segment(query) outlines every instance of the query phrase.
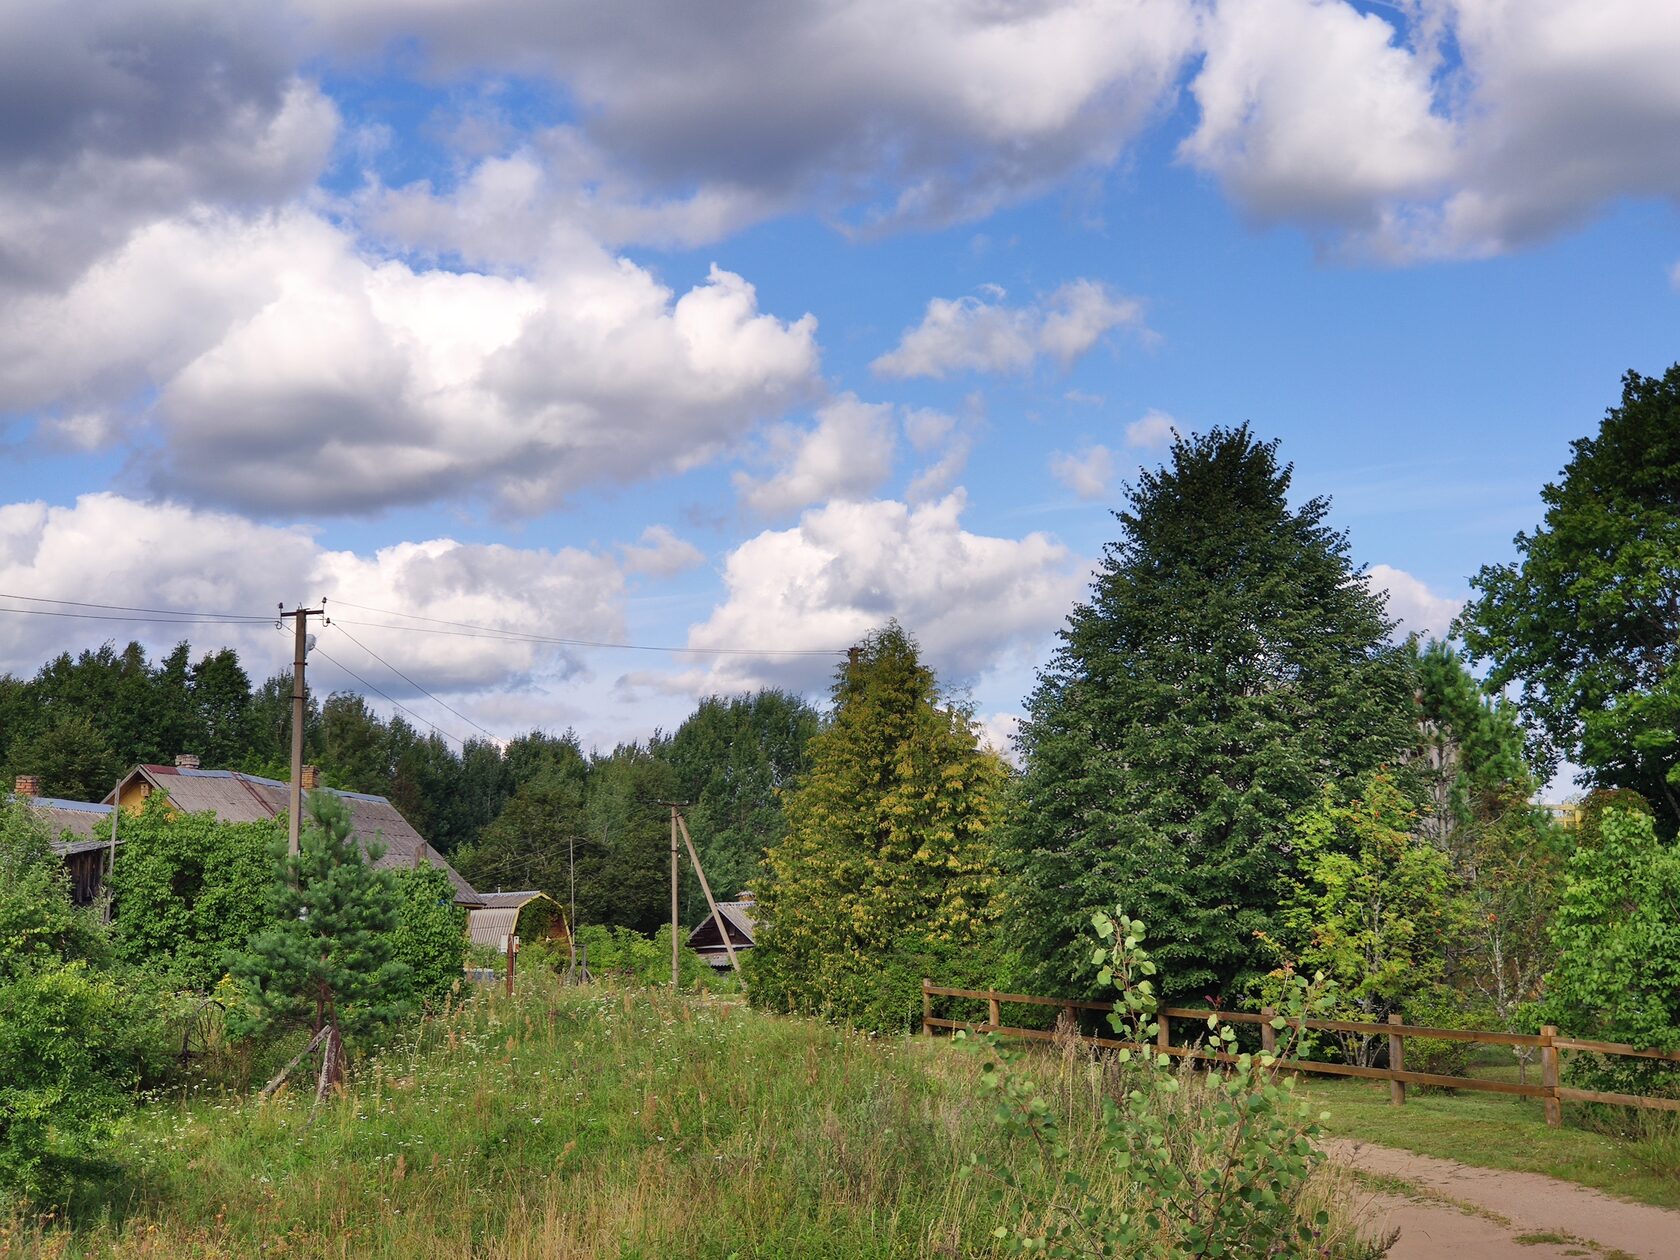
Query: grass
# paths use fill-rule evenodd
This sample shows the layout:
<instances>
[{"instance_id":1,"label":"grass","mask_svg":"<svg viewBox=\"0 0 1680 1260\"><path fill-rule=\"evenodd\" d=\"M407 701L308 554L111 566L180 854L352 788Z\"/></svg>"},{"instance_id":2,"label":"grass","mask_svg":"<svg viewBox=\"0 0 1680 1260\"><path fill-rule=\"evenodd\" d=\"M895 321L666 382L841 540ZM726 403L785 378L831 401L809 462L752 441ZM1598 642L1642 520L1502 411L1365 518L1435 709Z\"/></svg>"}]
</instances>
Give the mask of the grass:
<instances>
[{"instance_id":1,"label":"grass","mask_svg":"<svg viewBox=\"0 0 1680 1260\"><path fill-rule=\"evenodd\" d=\"M1547 1127L1539 1101L1494 1094L1409 1091L1404 1107L1391 1106L1388 1083L1350 1080L1305 1079L1306 1095L1331 1114L1324 1126L1330 1136L1354 1138L1481 1167L1541 1173L1662 1207L1680 1207L1680 1132L1672 1122L1650 1117L1629 1135L1608 1130L1595 1109L1565 1106L1563 1128Z\"/></svg>"},{"instance_id":2,"label":"grass","mask_svg":"<svg viewBox=\"0 0 1680 1260\"><path fill-rule=\"evenodd\" d=\"M768 1017L732 1003L668 997L655 990L563 990L533 975L513 1000L481 991L362 1068L348 1090L312 1115L307 1089L262 1103L228 1093L154 1102L138 1111L115 1154L120 1173L84 1189L56 1216L0 1213L0 1253L65 1257L355 1256L610 1257L627 1260L995 1255L991 1229L1021 1223L1021 1209L992 1207L981 1184L959 1173L972 1152L1007 1161L1031 1185L1044 1185L1031 1152L1007 1145L976 1095L977 1057L947 1043L874 1038L811 1021ZM1068 1117L1067 1138L1089 1160L1101 1092L1113 1082L1081 1052L1042 1055L1033 1070ZM1303 1209L1332 1211L1330 1256L1370 1255L1344 1205L1357 1198L1350 1175L1322 1171ZM1092 1167L1100 1191L1118 1208L1132 1203L1123 1172Z\"/></svg>"}]
</instances>

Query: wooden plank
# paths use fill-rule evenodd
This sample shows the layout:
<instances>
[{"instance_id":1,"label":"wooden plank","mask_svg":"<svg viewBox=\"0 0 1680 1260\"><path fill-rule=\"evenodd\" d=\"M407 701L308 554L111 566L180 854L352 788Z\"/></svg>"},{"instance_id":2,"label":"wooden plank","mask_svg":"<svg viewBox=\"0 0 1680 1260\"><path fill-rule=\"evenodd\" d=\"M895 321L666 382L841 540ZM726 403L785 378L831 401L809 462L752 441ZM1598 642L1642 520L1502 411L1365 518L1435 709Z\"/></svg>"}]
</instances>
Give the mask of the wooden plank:
<instances>
[{"instance_id":1,"label":"wooden plank","mask_svg":"<svg viewBox=\"0 0 1680 1260\"><path fill-rule=\"evenodd\" d=\"M1404 1106L1406 1086L1403 1079L1404 1073L1404 1041L1401 1035L1391 1031L1388 1037L1389 1062L1391 1071L1390 1081L1391 1097L1391 1105ZM1392 1026L1399 1026L1402 1018L1397 1014L1391 1014L1387 1022Z\"/></svg>"},{"instance_id":2,"label":"wooden plank","mask_svg":"<svg viewBox=\"0 0 1680 1260\"><path fill-rule=\"evenodd\" d=\"M1557 1050L1573 1050L1653 1059L1671 1062L1680 1062L1680 1051L1666 1051L1651 1049L1639 1049L1627 1044L1602 1042L1572 1039L1554 1038L1552 1044Z\"/></svg>"},{"instance_id":3,"label":"wooden plank","mask_svg":"<svg viewBox=\"0 0 1680 1260\"><path fill-rule=\"evenodd\" d=\"M1540 1051L1545 1117L1548 1127L1561 1127L1562 1121L1560 1093L1559 1053L1554 1042L1558 1029L1554 1026L1542 1026L1542 1042Z\"/></svg>"},{"instance_id":4,"label":"wooden plank","mask_svg":"<svg viewBox=\"0 0 1680 1260\"><path fill-rule=\"evenodd\" d=\"M1602 1103L1648 1109L1680 1111L1680 1099L1660 1098L1580 1090L1560 1086L1557 1092L1559 1098L1566 1101Z\"/></svg>"},{"instance_id":5,"label":"wooden plank","mask_svg":"<svg viewBox=\"0 0 1680 1260\"><path fill-rule=\"evenodd\" d=\"M1036 1005L1099 1011L1110 1011L1114 1009L1114 1002L1101 1002L1072 999L1052 998L1030 995L1005 993L989 990L963 989L929 985L925 991L934 996L948 996L1006 1003Z\"/></svg>"}]
</instances>

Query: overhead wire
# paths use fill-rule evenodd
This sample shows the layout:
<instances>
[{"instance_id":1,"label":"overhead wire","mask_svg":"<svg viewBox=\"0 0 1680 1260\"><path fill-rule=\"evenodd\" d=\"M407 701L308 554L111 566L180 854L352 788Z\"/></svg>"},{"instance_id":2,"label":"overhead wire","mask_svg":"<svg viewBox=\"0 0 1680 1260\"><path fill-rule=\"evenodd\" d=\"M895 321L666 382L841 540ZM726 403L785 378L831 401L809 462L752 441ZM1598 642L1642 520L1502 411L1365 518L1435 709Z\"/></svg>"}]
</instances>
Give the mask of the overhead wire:
<instances>
[{"instance_id":1,"label":"overhead wire","mask_svg":"<svg viewBox=\"0 0 1680 1260\"><path fill-rule=\"evenodd\" d=\"M328 620L329 627L337 630L366 653L426 697L490 738L499 742L505 742L502 738L439 698L342 627L337 620Z\"/></svg>"},{"instance_id":2,"label":"overhead wire","mask_svg":"<svg viewBox=\"0 0 1680 1260\"><path fill-rule=\"evenodd\" d=\"M33 596L12 593L0 592L0 598L33 603L63 605L70 607L156 615L156 617L102 617L95 613L81 614L56 610L4 609L0 610L27 614L111 620L129 620L180 619L183 624L226 622L241 623L264 622L273 619L267 615L206 612L199 610L162 609Z\"/></svg>"}]
</instances>

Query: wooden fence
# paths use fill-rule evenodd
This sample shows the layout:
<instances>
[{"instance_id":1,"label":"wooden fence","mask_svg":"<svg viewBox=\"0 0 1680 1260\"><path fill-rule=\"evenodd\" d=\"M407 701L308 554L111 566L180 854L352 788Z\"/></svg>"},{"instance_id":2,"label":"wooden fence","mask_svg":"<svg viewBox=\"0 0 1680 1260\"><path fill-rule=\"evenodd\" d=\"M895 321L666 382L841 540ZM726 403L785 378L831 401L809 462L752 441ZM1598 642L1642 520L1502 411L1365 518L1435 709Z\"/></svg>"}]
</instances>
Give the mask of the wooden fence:
<instances>
[{"instance_id":1,"label":"wooden fence","mask_svg":"<svg viewBox=\"0 0 1680 1260\"><path fill-rule=\"evenodd\" d=\"M1277 1061L1280 1070L1390 1081L1391 1103L1403 1106L1407 1084L1541 1098L1548 1125L1560 1126L1562 1102L1591 1102L1680 1112L1680 1100L1571 1089L1560 1084L1560 1053L1570 1050L1680 1062L1680 1051L1641 1050L1630 1045L1564 1038L1553 1025L1544 1027L1539 1035L1407 1025L1395 1014L1382 1024L1326 1019L1289 1020L1289 1027L1387 1037L1389 1067L1380 1068L1294 1059ZM1056 1007L1075 1020L1079 1011L1110 1012L1113 1002L1086 1001L939 986L923 979L923 1032L930 1037L939 1029L990 1032L1025 1040L1050 1041L1058 1035L1052 1031L1006 1026L1000 1021L1002 1003ZM1541 1082L1537 1084L1500 1081L1406 1071L1403 1046L1407 1038L1465 1042L1512 1047L1531 1047L1539 1050ZM1081 1033L1080 1040L1094 1046L1153 1051L1171 1056L1229 1063L1235 1057L1194 1045L1172 1045L1172 1021L1194 1022L1205 1031L1210 1014L1229 1024L1259 1024L1263 1052L1276 1050L1275 1014L1164 1007L1156 1013L1157 1037L1154 1046ZM932 1015L934 997L950 997L987 1002L988 1014L984 1022L957 1021Z\"/></svg>"}]
</instances>

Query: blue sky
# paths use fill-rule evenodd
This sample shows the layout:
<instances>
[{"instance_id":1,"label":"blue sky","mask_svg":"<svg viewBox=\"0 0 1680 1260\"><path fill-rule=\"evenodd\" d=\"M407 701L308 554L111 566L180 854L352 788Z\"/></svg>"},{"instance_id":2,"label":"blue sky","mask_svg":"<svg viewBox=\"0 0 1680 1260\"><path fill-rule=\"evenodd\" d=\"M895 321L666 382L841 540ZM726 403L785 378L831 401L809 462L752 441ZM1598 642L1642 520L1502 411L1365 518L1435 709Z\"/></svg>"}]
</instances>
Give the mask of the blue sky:
<instances>
[{"instance_id":1,"label":"blue sky","mask_svg":"<svg viewBox=\"0 0 1680 1260\"><path fill-rule=\"evenodd\" d=\"M880 0L718 7L396 0L114 0L74 8L23 0L0 21L0 254L0 593L236 613L317 596L364 606L352 632L426 692L329 630L322 647L451 735L465 732L433 694L501 735L540 724L606 744L678 722L699 693L770 683L821 693L836 649L897 615L1000 740L1105 541L1126 480L1178 431L1248 421L1296 464L1299 494L1322 494L1407 628L1440 630L1480 565L1510 558L1512 534L1539 519L1538 491L1617 396L1624 370L1658 373L1677 357L1680 11L1661 0L1432 0L1358 7L1339 0L1071 0L889 5ZM11 617L2 668L29 671L47 654L113 637L237 644L258 676L283 665L284 642L266 630ZM532 637L697 648L686 655L564 646ZM431 634L440 621L495 627L502 637Z\"/></svg>"}]
</instances>

